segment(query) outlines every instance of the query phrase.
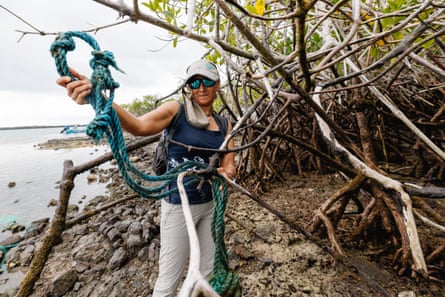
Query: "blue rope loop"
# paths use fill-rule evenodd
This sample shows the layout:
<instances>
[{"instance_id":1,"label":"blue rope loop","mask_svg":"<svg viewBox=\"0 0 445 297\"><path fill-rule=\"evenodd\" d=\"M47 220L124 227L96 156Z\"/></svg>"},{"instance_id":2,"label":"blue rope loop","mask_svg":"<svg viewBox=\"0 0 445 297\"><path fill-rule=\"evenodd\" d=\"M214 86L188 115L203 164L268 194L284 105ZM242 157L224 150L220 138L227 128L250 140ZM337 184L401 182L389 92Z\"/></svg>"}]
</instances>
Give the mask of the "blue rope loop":
<instances>
[{"instance_id":1,"label":"blue rope loop","mask_svg":"<svg viewBox=\"0 0 445 297\"><path fill-rule=\"evenodd\" d=\"M50 51L56 62L56 66L58 73L62 76L69 76L73 79L77 79L71 74L66 60L66 56L69 51L73 51L76 47L73 37L76 37L82 39L86 42L96 51L100 51L100 48L96 40L86 33L77 31L68 31L70 32L60 33L50 47Z\"/></svg>"}]
</instances>

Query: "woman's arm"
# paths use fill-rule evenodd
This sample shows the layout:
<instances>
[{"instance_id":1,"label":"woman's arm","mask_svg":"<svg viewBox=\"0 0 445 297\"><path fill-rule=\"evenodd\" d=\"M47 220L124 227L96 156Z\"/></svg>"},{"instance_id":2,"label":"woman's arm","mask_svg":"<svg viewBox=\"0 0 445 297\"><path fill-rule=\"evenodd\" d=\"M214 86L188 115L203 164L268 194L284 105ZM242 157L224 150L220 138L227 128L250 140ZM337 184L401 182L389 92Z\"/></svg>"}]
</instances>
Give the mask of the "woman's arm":
<instances>
[{"instance_id":1,"label":"woman's arm","mask_svg":"<svg viewBox=\"0 0 445 297\"><path fill-rule=\"evenodd\" d=\"M170 101L164 103L157 108L139 117L136 117L132 114L117 104L113 103L113 107L117 114L119 118L122 128L128 132L136 136L146 136L155 134L161 132L164 128L168 127L173 118L177 112L179 108L179 103L175 101Z\"/></svg>"},{"instance_id":2,"label":"woman's arm","mask_svg":"<svg viewBox=\"0 0 445 297\"><path fill-rule=\"evenodd\" d=\"M116 112L121 124L122 128L128 132L136 136L148 136L158 133L168 126L179 108L179 102L169 101L171 102L166 102L157 108L139 117L135 116L117 104L113 102L113 108ZM91 93L92 85L89 79L85 76L72 69L70 69L73 76L78 80L72 81L70 77L65 76L59 78L56 82L67 89L68 96L72 98L77 104L88 104L86 97Z\"/></svg>"}]
</instances>

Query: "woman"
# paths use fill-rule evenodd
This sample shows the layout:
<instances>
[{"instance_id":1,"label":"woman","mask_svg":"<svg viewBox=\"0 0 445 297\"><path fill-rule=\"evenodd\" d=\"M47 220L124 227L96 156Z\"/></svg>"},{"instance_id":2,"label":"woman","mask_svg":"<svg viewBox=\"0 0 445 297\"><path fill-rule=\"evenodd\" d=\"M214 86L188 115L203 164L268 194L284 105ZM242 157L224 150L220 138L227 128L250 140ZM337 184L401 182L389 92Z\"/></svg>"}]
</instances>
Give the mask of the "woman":
<instances>
[{"instance_id":1,"label":"woman","mask_svg":"<svg viewBox=\"0 0 445 297\"><path fill-rule=\"evenodd\" d=\"M227 131L223 132L223 124L221 118L213 112L213 103L220 85L220 78L215 65L204 60L197 60L186 69L186 83L185 87L190 95L184 98L185 116L180 117L173 139L184 144L199 147L218 149L232 128L229 121ZM175 296L177 288L183 276L189 253L188 237L179 196L176 192L161 201L161 245L159 261L159 274L153 293L153 297L160 297ZM211 233L211 227L213 208L210 185L206 183L202 188L197 189L195 184L186 188L194 221L200 244L201 258L201 273L208 279L212 274L215 248ZM169 127L170 122L178 111L180 106L177 101L169 101L140 117L136 117L118 105L113 102L113 107L117 114L123 129L136 136L146 136L156 134ZM71 77L62 77L57 80L58 84L66 88L69 96L78 104L87 104L86 97L90 94L92 87L91 82L84 76L72 70L72 74L79 80L71 81ZM208 162L212 152L199 150L189 150L184 147L170 143L168 151L168 167L172 168L183 162L190 160ZM217 172L232 179L236 172L234 152L223 155ZM234 148L234 141L230 140L227 148ZM170 187L176 187L175 181L171 183Z\"/></svg>"}]
</instances>

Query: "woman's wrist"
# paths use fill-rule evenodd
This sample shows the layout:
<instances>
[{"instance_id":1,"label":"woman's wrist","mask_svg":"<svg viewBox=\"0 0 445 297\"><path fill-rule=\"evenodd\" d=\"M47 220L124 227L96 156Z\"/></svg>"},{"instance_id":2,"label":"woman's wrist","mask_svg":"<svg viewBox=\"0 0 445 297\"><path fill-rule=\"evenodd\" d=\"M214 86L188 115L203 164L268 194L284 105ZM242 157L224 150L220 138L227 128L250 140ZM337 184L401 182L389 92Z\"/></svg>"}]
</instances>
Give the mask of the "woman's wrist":
<instances>
[{"instance_id":1,"label":"woman's wrist","mask_svg":"<svg viewBox=\"0 0 445 297\"><path fill-rule=\"evenodd\" d=\"M224 170L225 174L227 177L228 178L231 180L235 179L234 178L234 173Z\"/></svg>"},{"instance_id":2,"label":"woman's wrist","mask_svg":"<svg viewBox=\"0 0 445 297\"><path fill-rule=\"evenodd\" d=\"M234 178L234 174L233 173L228 171L221 167L218 171L221 175L223 175L229 179L232 180Z\"/></svg>"}]
</instances>

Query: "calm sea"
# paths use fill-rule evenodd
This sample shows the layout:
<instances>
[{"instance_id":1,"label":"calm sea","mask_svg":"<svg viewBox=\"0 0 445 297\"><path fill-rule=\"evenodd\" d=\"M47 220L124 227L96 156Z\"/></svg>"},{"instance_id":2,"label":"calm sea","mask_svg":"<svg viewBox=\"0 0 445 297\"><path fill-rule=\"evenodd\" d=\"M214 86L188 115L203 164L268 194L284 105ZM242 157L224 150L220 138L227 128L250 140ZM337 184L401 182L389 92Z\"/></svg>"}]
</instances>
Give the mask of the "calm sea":
<instances>
[{"instance_id":1,"label":"calm sea","mask_svg":"<svg viewBox=\"0 0 445 297\"><path fill-rule=\"evenodd\" d=\"M63 171L63 161L72 160L75 166L98 157L109 151L109 146L97 146L85 148L49 150L37 149L36 145L44 142L49 139L73 137L79 136L80 134L65 135L60 133L62 128L50 128L17 129L5 130L0 130L0 230L4 230L4 224L14 220L26 226L32 221L47 217L52 218L55 208L47 206L51 199L58 199L59 191L56 184L61 178ZM83 203L96 196L107 193L106 184L96 183L87 183L88 171L75 177L75 186L71 194L70 204L78 204L81 209ZM11 235L10 231L0 232L0 241ZM7 185L12 182L16 183L13 188Z\"/></svg>"}]
</instances>

